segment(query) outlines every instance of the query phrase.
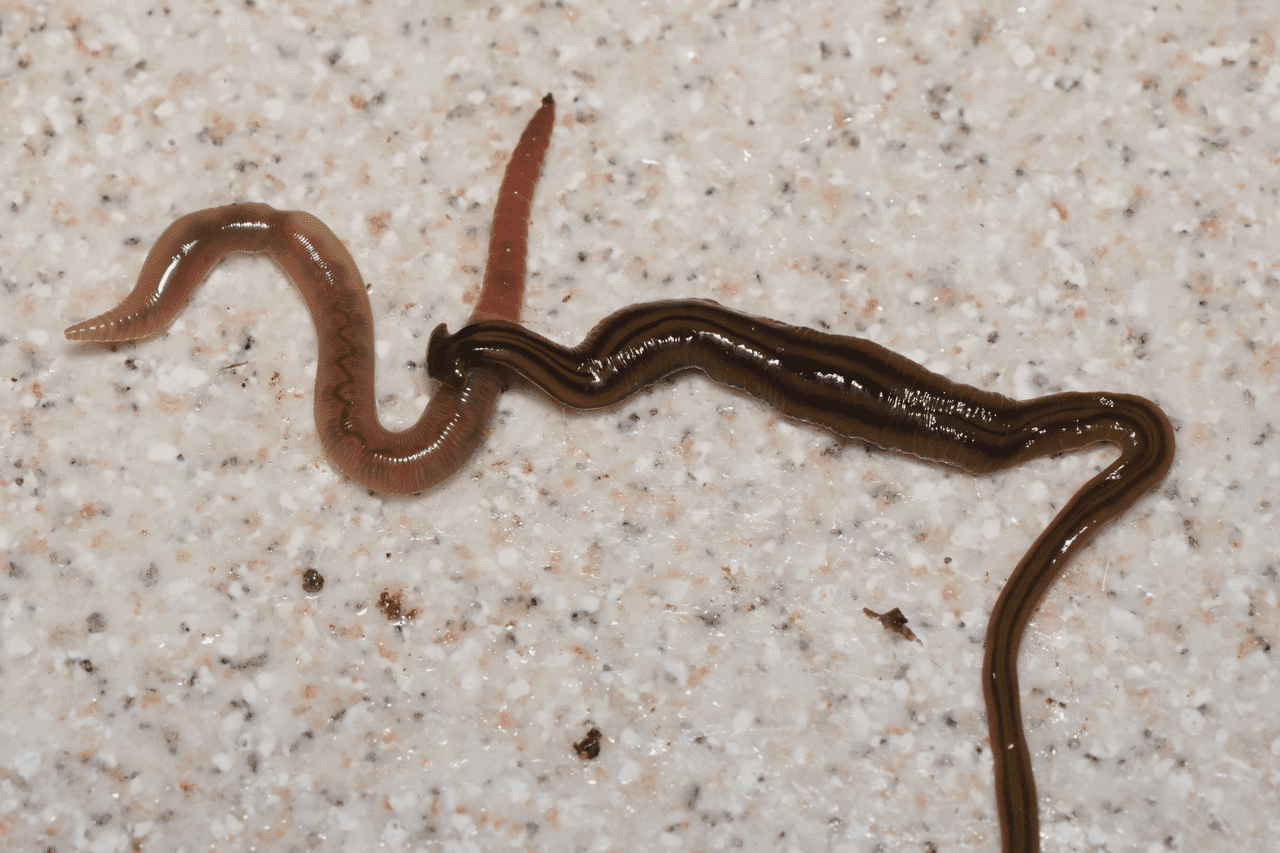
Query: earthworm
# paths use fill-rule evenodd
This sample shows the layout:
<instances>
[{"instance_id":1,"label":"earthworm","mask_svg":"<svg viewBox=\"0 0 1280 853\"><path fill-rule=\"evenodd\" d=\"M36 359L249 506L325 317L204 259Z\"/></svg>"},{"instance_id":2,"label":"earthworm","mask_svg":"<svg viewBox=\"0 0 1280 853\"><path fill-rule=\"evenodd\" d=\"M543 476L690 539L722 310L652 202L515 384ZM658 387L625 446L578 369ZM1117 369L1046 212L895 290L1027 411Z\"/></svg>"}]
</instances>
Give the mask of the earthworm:
<instances>
[{"instance_id":1,"label":"earthworm","mask_svg":"<svg viewBox=\"0 0 1280 853\"><path fill-rule=\"evenodd\" d=\"M461 388L475 368L517 375L563 405L580 410L611 407L672 374L696 370L725 385L747 392L791 417L882 448L979 475L997 472L1039 457L1105 443L1119 445L1120 456L1075 493L1022 558L999 595L988 624L982 673L1003 849L1007 853L1032 853L1040 849L1035 783L1021 719L1016 658L1027 623L1051 585L1076 553L1164 478L1174 458L1174 435L1166 415L1149 400L1128 394L1062 393L1023 402L952 381L874 343L753 317L705 300L677 300L630 306L605 319L577 347L566 348L507 320L470 324L451 337L442 324L433 332L428 349L428 373L448 387Z\"/></svg>"},{"instance_id":2,"label":"earthworm","mask_svg":"<svg viewBox=\"0 0 1280 853\"><path fill-rule=\"evenodd\" d=\"M461 387L438 390L415 425L399 433L384 429L378 420L374 395L375 356L371 309L365 286L354 260L336 235L316 217L301 211L279 211L265 204L241 203L186 214L168 227L149 252L134 290L114 309L66 329L67 339L106 342L133 341L155 336L167 328L197 287L224 258L235 253L266 253L301 291L316 327L319 348L314 409L319 439L335 467L346 476L379 493L410 494L431 488L454 474L484 440L502 386L498 377L480 368ZM496 203L487 264L480 296L470 318L518 321L523 296L531 199L554 123L554 100L548 93L524 131L507 166Z\"/></svg>"}]
</instances>

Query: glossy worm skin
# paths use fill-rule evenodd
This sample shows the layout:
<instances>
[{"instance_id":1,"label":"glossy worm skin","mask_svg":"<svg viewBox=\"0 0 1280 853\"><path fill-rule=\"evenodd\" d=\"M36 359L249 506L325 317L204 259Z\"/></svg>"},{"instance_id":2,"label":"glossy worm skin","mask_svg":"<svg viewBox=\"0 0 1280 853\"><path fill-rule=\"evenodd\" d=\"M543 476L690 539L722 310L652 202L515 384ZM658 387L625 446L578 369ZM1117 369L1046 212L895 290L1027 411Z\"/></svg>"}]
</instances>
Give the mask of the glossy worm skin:
<instances>
[{"instance_id":1,"label":"glossy worm skin","mask_svg":"<svg viewBox=\"0 0 1280 853\"><path fill-rule=\"evenodd\" d=\"M314 410L320 441L338 471L378 493L409 494L429 489L454 474L483 441L503 383L496 375L480 368L463 385L436 392L415 425L399 433L384 429L378 420L374 395L375 356L371 309L364 282L351 255L335 234L317 218L305 212L277 210L264 204L242 203L200 211L180 218L165 230L146 258L136 286L120 305L100 316L69 327L64 334L71 340L110 342L141 340L163 332L213 268L231 253L267 253L301 291L316 327L319 348ZM496 203L485 276L471 320L498 319L518 322L523 296L531 199L554 123L554 100L548 94L524 131L507 166Z\"/></svg>"},{"instance_id":2,"label":"glossy worm skin","mask_svg":"<svg viewBox=\"0 0 1280 853\"><path fill-rule=\"evenodd\" d=\"M1005 853L1033 853L1040 850L1037 799L1029 752L1023 735L1018 690L1017 657L1024 630L1046 592L1071 559L1103 528L1161 482L1174 459L1174 437L1168 418L1148 399L1124 394L1065 393L1022 402L951 381L872 342L792 326L740 313L708 301L682 300L631 306L604 320L576 347L566 348L510 322L492 321L467 326L451 337L442 325L433 332L428 351L428 372L449 387L462 388L473 369L501 370L516 374L562 404L583 410L613 406L671 374L697 369L717 382L745 391L790 416L870 444L980 475L1003 470L1034 458L1106 442L1120 447L1120 457L1082 487L1044 530L1014 570L994 606L987 630L983 676L999 817Z\"/></svg>"}]
</instances>

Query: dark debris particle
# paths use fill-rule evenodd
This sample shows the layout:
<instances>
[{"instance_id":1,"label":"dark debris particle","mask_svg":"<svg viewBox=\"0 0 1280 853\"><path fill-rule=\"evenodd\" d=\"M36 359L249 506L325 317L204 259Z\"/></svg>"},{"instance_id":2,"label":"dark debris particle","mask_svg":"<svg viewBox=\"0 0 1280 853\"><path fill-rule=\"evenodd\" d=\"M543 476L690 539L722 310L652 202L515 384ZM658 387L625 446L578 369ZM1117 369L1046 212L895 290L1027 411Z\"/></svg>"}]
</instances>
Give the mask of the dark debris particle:
<instances>
[{"instance_id":1,"label":"dark debris particle","mask_svg":"<svg viewBox=\"0 0 1280 853\"><path fill-rule=\"evenodd\" d=\"M914 641L923 645L922 641L907 626L908 620L898 607L883 614L876 613L869 609L864 607L862 612L869 617L878 620L886 629L899 634L907 640Z\"/></svg>"},{"instance_id":2,"label":"dark debris particle","mask_svg":"<svg viewBox=\"0 0 1280 853\"><path fill-rule=\"evenodd\" d=\"M593 727L587 732L586 736L581 742L574 744L574 752L580 759L587 760L593 760L599 756L601 748L601 742L602 732L597 728Z\"/></svg>"},{"instance_id":3,"label":"dark debris particle","mask_svg":"<svg viewBox=\"0 0 1280 853\"><path fill-rule=\"evenodd\" d=\"M405 609L403 605L404 590L393 592L389 589L384 589L380 594L377 606L387 620L393 623L403 624L416 618L417 609Z\"/></svg>"},{"instance_id":4,"label":"dark debris particle","mask_svg":"<svg viewBox=\"0 0 1280 853\"><path fill-rule=\"evenodd\" d=\"M302 580L302 587L304 592L312 594L318 593L323 589L325 581L323 575L314 569L308 569L303 573Z\"/></svg>"}]
</instances>

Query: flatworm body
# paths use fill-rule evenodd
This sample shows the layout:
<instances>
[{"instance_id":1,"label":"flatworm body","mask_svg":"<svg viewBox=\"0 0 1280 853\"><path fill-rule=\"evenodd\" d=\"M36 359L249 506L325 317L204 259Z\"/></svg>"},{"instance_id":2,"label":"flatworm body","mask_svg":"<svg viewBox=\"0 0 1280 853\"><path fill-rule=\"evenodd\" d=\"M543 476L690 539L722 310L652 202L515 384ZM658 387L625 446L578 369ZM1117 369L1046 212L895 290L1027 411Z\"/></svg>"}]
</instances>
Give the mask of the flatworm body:
<instances>
[{"instance_id":1,"label":"flatworm body","mask_svg":"<svg viewBox=\"0 0 1280 853\"><path fill-rule=\"evenodd\" d=\"M469 325L451 337L442 325L433 332L428 352L428 372L448 387L464 387L473 368L518 376L563 405L584 410L613 406L670 375L697 369L719 383L747 392L789 416L883 448L980 475L1003 470L1035 458L1105 443L1119 446L1120 456L1072 497L1022 558L998 597L987 630L983 676L999 816L1005 853L1039 851L1038 809L1030 756L1022 730L1016 658L1027 623L1068 562L1102 529L1160 483L1173 461L1174 435L1167 417L1150 400L1127 394L1062 393L1024 402L956 383L872 342L793 326L743 314L705 300L677 300L628 307L604 320L578 346L568 349L511 322L493 321Z\"/></svg>"},{"instance_id":2,"label":"flatworm body","mask_svg":"<svg viewBox=\"0 0 1280 853\"><path fill-rule=\"evenodd\" d=\"M484 440L502 383L493 373L477 369L464 385L435 394L415 425L400 433L384 429L378 421L374 396L374 343L371 310L365 284L353 259L337 236L317 218L305 212L283 212L263 204L245 203L204 210L181 217L166 229L148 255L134 289L119 306L98 317L71 326L64 334L71 340L113 342L142 340L164 331L215 266L233 253L266 253L302 292L316 327L319 349L315 396L315 419L321 442L337 470L379 493L408 494L427 490L454 474ZM495 209L485 276L472 319L518 320L523 296L531 199L554 121L554 102L548 94L522 135L505 172Z\"/></svg>"}]
</instances>

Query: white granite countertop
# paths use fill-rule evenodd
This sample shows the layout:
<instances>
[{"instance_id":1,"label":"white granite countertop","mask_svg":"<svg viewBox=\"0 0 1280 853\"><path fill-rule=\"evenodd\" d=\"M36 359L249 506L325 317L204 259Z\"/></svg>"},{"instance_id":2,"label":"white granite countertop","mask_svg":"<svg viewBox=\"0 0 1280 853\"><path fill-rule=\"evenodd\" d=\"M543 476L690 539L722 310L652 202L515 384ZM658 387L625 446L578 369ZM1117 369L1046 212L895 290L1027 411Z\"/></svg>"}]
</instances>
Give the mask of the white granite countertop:
<instances>
[{"instance_id":1,"label":"white granite countertop","mask_svg":"<svg viewBox=\"0 0 1280 853\"><path fill-rule=\"evenodd\" d=\"M1272 0L1159 2L722 3L163 3L89 0L72 4L6 3L0 17L0 374L7 388L0 423L0 837L7 849L74 851L995 851L999 844L979 672L986 615L1008 573L1049 518L1113 451L1069 455L980 479L846 444L697 377L663 386L610 413L571 415L526 392L505 394L491 438L452 483L414 499L383 499L338 476L321 451L310 415L316 339L300 296L269 261L239 257L218 267L165 337L115 348L65 342L63 327L109 308L128 291L149 245L180 214L238 200L315 213L345 240L372 286L383 421L407 427L430 394L420 365L430 329L462 322L476 296L501 169L540 96L553 91L560 111L534 206L526 319L534 330L571 343L618 306L655 299L705 296L754 314L874 339L954 379L1024 399L1060 390L1124 390L1157 401L1177 427L1178 457L1166 482L1078 558L1036 616L1022 651L1023 704L1039 790L1045 851L1265 851L1280 832L1280 718L1277 707L1280 300L1280 8ZM904 610L924 644L907 643L862 615L861 608ZM598 759L581 760L572 747L594 726L603 733ZM326 583L311 595L300 580L313 568Z\"/></svg>"}]
</instances>

